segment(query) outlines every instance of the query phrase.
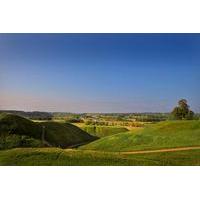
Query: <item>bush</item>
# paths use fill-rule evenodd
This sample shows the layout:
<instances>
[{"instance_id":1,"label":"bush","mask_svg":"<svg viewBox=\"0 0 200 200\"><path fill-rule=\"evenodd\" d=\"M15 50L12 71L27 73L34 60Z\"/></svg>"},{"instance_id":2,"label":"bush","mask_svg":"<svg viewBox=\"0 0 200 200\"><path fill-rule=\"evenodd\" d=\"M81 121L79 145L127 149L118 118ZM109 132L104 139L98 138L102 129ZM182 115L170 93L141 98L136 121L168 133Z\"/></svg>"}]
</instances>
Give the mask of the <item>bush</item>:
<instances>
[{"instance_id":1,"label":"bush","mask_svg":"<svg viewBox=\"0 0 200 200\"><path fill-rule=\"evenodd\" d=\"M12 134L7 134L5 135L1 135L0 140L0 150L13 148L22 147L42 147L42 142L39 140L37 140L33 138L27 136Z\"/></svg>"}]
</instances>

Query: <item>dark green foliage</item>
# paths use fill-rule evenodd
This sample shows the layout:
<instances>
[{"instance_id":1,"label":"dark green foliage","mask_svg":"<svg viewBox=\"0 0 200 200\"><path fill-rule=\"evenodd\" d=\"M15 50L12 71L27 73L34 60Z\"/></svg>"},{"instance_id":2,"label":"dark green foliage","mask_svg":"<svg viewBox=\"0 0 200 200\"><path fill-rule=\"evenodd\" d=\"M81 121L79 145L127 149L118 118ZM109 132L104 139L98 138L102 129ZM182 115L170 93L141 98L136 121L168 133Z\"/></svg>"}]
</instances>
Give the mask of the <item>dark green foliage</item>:
<instances>
[{"instance_id":1,"label":"dark green foliage","mask_svg":"<svg viewBox=\"0 0 200 200\"><path fill-rule=\"evenodd\" d=\"M174 108L174 109L171 114L172 114L173 119L180 120L184 120L184 119L188 120L192 120L194 116L194 112L189 109L189 105L187 104L187 100L183 99L182 99L178 102L178 106Z\"/></svg>"},{"instance_id":2,"label":"dark green foliage","mask_svg":"<svg viewBox=\"0 0 200 200\"><path fill-rule=\"evenodd\" d=\"M43 146L41 140L38 140L31 137L27 136L12 134L9 134L5 135L1 135L0 140L0 150L5 149L7 149L19 147L41 147Z\"/></svg>"},{"instance_id":3,"label":"dark green foliage","mask_svg":"<svg viewBox=\"0 0 200 200\"><path fill-rule=\"evenodd\" d=\"M72 118L68 119L66 119L65 122L68 123L83 123L84 121L80 119Z\"/></svg>"}]
</instances>

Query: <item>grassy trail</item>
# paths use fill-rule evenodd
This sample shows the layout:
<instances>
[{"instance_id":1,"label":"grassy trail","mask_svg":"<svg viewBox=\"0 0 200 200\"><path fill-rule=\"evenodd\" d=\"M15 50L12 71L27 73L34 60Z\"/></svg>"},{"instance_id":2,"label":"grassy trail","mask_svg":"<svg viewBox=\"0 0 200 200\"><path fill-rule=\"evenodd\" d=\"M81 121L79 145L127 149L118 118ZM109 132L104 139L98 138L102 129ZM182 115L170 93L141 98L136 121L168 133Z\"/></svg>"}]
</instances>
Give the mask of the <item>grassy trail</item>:
<instances>
[{"instance_id":1,"label":"grassy trail","mask_svg":"<svg viewBox=\"0 0 200 200\"><path fill-rule=\"evenodd\" d=\"M155 150L151 150L137 151L123 152L119 152L122 154L126 154L126 155L130 154L134 155L135 154L143 154L154 153L169 152L183 151L192 150L196 150L200 149L200 146L196 146L194 147L187 147L171 148L161 149Z\"/></svg>"},{"instance_id":2,"label":"grassy trail","mask_svg":"<svg viewBox=\"0 0 200 200\"><path fill-rule=\"evenodd\" d=\"M61 149L57 148L20 148L0 151L0 166L200 166L200 147L184 147L188 149L182 150L179 148L174 151L169 152L165 152L143 153L145 152L134 154L124 154L127 152L106 152L90 150Z\"/></svg>"}]
</instances>

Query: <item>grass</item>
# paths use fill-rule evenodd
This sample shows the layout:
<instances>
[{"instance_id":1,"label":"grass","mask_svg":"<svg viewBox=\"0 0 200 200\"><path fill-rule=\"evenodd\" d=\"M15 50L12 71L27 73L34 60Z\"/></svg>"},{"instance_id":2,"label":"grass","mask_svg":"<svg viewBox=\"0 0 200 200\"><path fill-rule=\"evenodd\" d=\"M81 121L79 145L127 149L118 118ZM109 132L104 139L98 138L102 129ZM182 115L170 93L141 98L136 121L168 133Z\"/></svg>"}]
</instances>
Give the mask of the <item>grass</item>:
<instances>
[{"instance_id":1,"label":"grass","mask_svg":"<svg viewBox=\"0 0 200 200\"><path fill-rule=\"evenodd\" d=\"M200 166L200 150L188 150L186 151L167 152L162 153L158 153L142 154L130 155L126 155L127 160L128 159L132 159L141 160L141 159L145 160L144 165L163 166Z\"/></svg>"},{"instance_id":2,"label":"grass","mask_svg":"<svg viewBox=\"0 0 200 200\"><path fill-rule=\"evenodd\" d=\"M123 132L127 132L128 130L127 128L115 126L98 126L90 125L86 125L82 127L81 128L81 129L89 133L89 134L102 138L100 137L104 137L112 135Z\"/></svg>"},{"instance_id":3,"label":"grass","mask_svg":"<svg viewBox=\"0 0 200 200\"><path fill-rule=\"evenodd\" d=\"M80 144L87 143L95 140L97 138L92 136L91 135L77 127L71 124L67 123L49 122L42 122L41 125L45 126L46 134L45 139L49 142L55 146L59 146L64 148L67 147Z\"/></svg>"},{"instance_id":4,"label":"grass","mask_svg":"<svg viewBox=\"0 0 200 200\"><path fill-rule=\"evenodd\" d=\"M75 126L71 124L66 123L48 122L43 122L37 123L16 115L10 114L1 114L0 117L0 139L2 140L13 135L27 136L34 139L41 140L42 138L43 126L45 126L45 139L50 145L64 148L70 146L86 143L93 141L97 138L95 137L90 135L86 132ZM13 137L14 140L17 137ZM16 148L16 145L12 146ZM20 141L18 141L19 143L20 145Z\"/></svg>"},{"instance_id":5,"label":"grass","mask_svg":"<svg viewBox=\"0 0 200 200\"><path fill-rule=\"evenodd\" d=\"M22 117L16 115L3 113L1 114L0 115L0 134L7 134L5 133L20 135L27 135L37 139L39 139L41 138L42 128L40 125Z\"/></svg>"},{"instance_id":6,"label":"grass","mask_svg":"<svg viewBox=\"0 0 200 200\"><path fill-rule=\"evenodd\" d=\"M119 151L123 151L146 150L156 149L169 148L177 147L194 146L200 146L200 121L168 121L157 123L158 124L149 125L143 129L136 131L131 131L117 134L103 138L102 138L87 145L80 147L80 149L85 149L103 151L113 151L111 152Z\"/></svg>"},{"instance_id":7,"label":"grass","mask_svg":"<svg viewBox=\"0 0 200 200\"><path fill-rule=\"evenodd\" d=\"M43 147L43 144L41 140L35 139L31 137L23 135L9 134L7 135L1 135L0 138L0 150L7 149L15 148L18 147Z\"/></svg>"},{"instance_id":8,"label":"grass","mask_svg":"<svg viewBox=\"0 0 200 200\"><path fill-rule=\"evenodd\" d=\"M88 151L78 150L70 150L72 149L65 150L57 148L17 148L19 149L3 150L0 151L0 165L9 166L168 166L177 166L175 165L182 166L195 165L200 166L200 150L194 150L174 152L162 153L157 153L134 155L124 155L117 153L109 153Z\"/></svg>"},{"instance_id":9,"label":"grass","mask_svg":"<svg viewBox=\"0 0 200 200\"><path fill-rule=\"evenodd\" d=\"M127 131L128 130L117 127L108 127L96 126L99 128L95 128L96 133L103 138L95 141L96 137L92 136L74 125L66 123L50 122L43 122L37 123L15 115L7 114L0 114L0 141L5 141L10 145L9 148L21 146L22 140L26 147L30 145L31 147L40 145L42 130L42 126L45 126L45 140L47 141L53 146L67 147L90 142L89 144L82 146L77 149L64 149L52 147L51 148L18 148L7 150L0 150L0 165L24 165L28 166L37 165L43 165L47 166L51 165L62 166L110 166L141 166L145 165L149 166L160 165L158 166L175 165L200 165L200 150L192 150L169 152L160 152L144 154L122 154L126 151L147 150L181 147L200 146L200 121L167 121L154 124L148 125L143 129ZM128 132L116 133L119 131L126 131ZM89 129L94 129L94 127L89 127Z\"/></svg>"}]
</instances>

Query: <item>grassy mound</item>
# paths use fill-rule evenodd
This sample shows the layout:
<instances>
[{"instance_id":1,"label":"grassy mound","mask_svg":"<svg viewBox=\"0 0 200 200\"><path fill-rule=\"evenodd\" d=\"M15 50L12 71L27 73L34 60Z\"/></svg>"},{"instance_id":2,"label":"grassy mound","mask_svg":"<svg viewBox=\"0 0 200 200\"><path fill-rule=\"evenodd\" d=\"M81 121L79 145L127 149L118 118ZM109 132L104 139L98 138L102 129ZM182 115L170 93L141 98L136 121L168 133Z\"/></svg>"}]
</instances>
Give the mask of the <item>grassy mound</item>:
<instances>
[{"instance_id":1,"label":"grassy mound","mask_svg":"<svg viewBox=\"0 0 200 200\"><path fill-rule=\"evenodd\" d=\"M193 150L176 152L160 153L145 154L135 155L124 155L116 153L110 153L86 151L76 150L65 150L57 148L21 148L17 149L6 150L0 151L0 165L13 166L31 166L35 165L49 166L53 165L56 166L97 166L133 166L135 165L140 166L144 165L155 166L162 166L170 165L168 166L177 165L195 165L200 166L200 150Z\"/></svg>"},{"instance_id":2,"label":"grassy mound","mask_svg":"<svg viewBox=\"0 0 200 200\"><path fill-rule=\"evenodd\" d=\"M80 147L80 149L98 150L103 151L123 151L146 150L155 149L170 148L177 147L196 146L200 146L200 121L166 121L162 122L152 125L150 125L143 129L138 131L130 131L125 133L121 133L110 136L103 138L84 146Z\"/></svg>"},{"instance_id":3,"label":"grassy mound","mask_svg":"<svg viewBox=\"0 0 200 200\"><path fill-rule=\"evenodd\" d=\"M51 144L54 146L66 147L73 146L77 146L86 143L88 143L98 138L93 136L92 136L86 132L75 126L71 124L67 123L49 122L43 122L38 124L45 126L45 132L46 132L45 136L45 140L46 140Z\"/></svg>"},{"instance_id":4,"label":"grassy mound","mask_svg":"<svg viewBox=\"0 0 200 200\"><path fill-rule=\"evenodd\" d=\"M41 137L42 130L41 126L29 120L19 116L11 114L6 114L4 113L0 115L0 134L10 134L23 135L27 135L37 139L40 139Z\"/></svg>"},{"instance_id":5,"label":"grassy mound","mask_svg":"<svg viewBox=\"0 0 200 200\"><path fill-rule=\"evenodd\" d=\"M81 127L81 129L89 133L89 134L102 138L100 137L104 137L112 135L119 133L126 132L128 131L128 129L123 127L107 126L100 126L89 125Z\"/></svg>"},{"instance_id":6,"label":"grassy mound","mask_svg":"<svg viewBox=\"0 0 200 200\"><path fill-rule=\"evenodd\" d=\"M1 114L0 117L0 135L1 141L2 141L10 148L14 147L21 146L21 139L19 138L23 138L27 135L28 139L36 140L35 142L42 139L43 126L45 126L45 134L44 138L46 142L53 146L58 146L64 148L70 146L86 143L87 143L96 139L95 137L90 135L79 128L73 125L69 124L62 124L54 122L52 122L36 123L22 117L16 115L10 114ZM6 141L10 138L12 144L14 145L7 145ZM31 143L30 141L30 147L32 147Z\"/></svg>"}]
</instances>

